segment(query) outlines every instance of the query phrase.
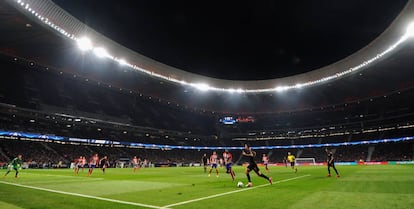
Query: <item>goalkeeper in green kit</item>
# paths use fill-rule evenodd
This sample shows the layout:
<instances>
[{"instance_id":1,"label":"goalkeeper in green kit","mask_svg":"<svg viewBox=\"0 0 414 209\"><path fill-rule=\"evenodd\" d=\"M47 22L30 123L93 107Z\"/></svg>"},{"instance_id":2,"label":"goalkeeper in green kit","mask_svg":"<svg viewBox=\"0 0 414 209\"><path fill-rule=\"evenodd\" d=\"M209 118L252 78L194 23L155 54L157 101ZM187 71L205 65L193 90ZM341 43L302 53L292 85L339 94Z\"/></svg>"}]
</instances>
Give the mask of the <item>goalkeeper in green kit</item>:
<instances>
[{"instance_id":1,"label":"goalkeeper in green kit","mask_svg":"<svg viewBox=\"0 0 414 209\"><path fill-rule=\"evenodd\" d=\"M20 154L10 162L8 166L8 170L4 176L5 178L12 170L12 169L16 171L15 176L15 178L18 178L19 169L21 168L22 162L22 155Z\"/></svg>"}]
</instances>

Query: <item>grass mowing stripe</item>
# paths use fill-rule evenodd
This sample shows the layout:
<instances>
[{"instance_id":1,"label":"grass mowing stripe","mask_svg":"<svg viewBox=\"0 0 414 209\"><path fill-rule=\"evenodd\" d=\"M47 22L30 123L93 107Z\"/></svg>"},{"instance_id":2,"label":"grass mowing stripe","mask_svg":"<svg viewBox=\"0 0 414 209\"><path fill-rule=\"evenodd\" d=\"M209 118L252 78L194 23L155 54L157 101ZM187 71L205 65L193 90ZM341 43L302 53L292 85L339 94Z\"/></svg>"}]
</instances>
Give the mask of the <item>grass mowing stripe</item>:
<instances>
[{"instance_id":1,"label":"grass mowing stripe","mask_svg":"<svg viewBox=\"0 0 414 209\"><path fill-rule=\"evenodd\" d=\"M144 207L148 208L165 209L166 209L166 207L162 207L151 205L139 203L131 202L124 201L106 198L99 197L88 195L81 194L69 192L60 191L56 190L49 189L38 187L25 185L13 183L2 181L0 181L0 183L26 188L37 190L45 191L55 193L69 195L87 198L100 200L117 203L131 205Z\"/></svg>"},{"instance_id":2,"label":"grass mowing stripe","mask_svg":"<svg viewBox=\"0 0 414 209\"><path fill-rule=\"evenodd\" d=\"M161 208L165 209L170 208L174 206L182 205L190 203L199 201L213 198L227 195L240 192L246 191L250 190L267 186L270 186L270 184L265 184L254 187L250 187L242 190L236 190L218 194L208 196L200 198L190 200L176 203L168 205L161 207ZM277 184L280 183L294 180L310 176L310 174L305 175L301 176L286 179L273 182L273 184Z\"/></svg>"},{"instance_id":3,"label":"grass mowing stripe","mask_svg":"<svg viewBox=\"0 0 414 209\"><path fill-rule=\"evenodd\" d=\"M36 175L47 176L55 177L68 178L74 178L78 179L80 178L91 179L95 179L102 180L105 178L98 178L90 177L74 176L60 175L46 174L32 173L28 172L24 172L24 174Z\"/></svg>"},{"instance_id":4,"label":"grass mowing stripe","mask_svg":"<svg viewBox=\"0 0 414 209\"><path fill-rule=\"evenodd\" d=\"M24 182L27 184L44 184L61 183L66 183L81 182L83 183L88 182L92 182L101 181L104 179L89 179L87 180L81 179L77 180L52 180L46 181L42 180L40 181L36 181Z\"/></svg>"}]
</instances>

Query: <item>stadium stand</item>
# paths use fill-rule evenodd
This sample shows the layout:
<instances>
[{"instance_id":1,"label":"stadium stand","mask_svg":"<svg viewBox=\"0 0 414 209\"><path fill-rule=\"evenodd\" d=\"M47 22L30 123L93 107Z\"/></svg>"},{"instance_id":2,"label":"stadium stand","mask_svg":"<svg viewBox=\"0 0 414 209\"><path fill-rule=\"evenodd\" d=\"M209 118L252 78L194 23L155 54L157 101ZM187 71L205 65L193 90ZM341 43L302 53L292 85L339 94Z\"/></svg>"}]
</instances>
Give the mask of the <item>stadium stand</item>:
<instances>
[{"instance_id":1,"label":"stadium stand","mask_svg":"<svg viewBox=\"0 0 414 209\"><path fill-rule=\"evenodd\" d=\"M369 98L356 102L322 106L305 110L267 114L260 114L243 115L235 113L227 113L196 111L172 104L134 92L120 89L56 72L4 60L0 62L1 67L0 86L0 130L46 134L59 136L168 145L189 146L241 146L247 142L255 146L272 146L318 144L394 138L414 135L413 89L392 92L383 97ZM0 139L0 162L6 162L18 153L23 153L31 167L56 167L60 161L66 166L80 155L87 156L97 153L101 156L107 155L114 167L118 159L129 159L136 155L155 163L166 164L187 163L198 163L203 152L209 154L211 150L143 149L109 146L97 146L79 143L52 143L46 141L7 139ZM408 142L367 145L342 146L334 148L339 161L364 161L409 160L413 158L413 142ZM282 162L288 151L295 153L297 157L311 157L322 163L326 159L322 148L297 148L291 149L257 150L260 153L268 153L271 162ZM241 122L229 125L220 123L219 119L228 115L233 116L253 117L254 121ZM242 163L239 151L233 150L234 158L238 163Z\"/></svg>"}]
</instances>

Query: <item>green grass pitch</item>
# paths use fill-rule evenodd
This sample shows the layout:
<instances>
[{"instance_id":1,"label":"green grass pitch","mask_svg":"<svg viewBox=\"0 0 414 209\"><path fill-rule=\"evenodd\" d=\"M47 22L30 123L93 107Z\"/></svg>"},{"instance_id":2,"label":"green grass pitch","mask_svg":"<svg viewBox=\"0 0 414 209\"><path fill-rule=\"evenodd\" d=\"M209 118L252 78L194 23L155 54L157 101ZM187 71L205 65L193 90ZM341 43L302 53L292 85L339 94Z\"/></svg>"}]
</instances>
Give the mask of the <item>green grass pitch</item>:
<instances>
[{"instance_id":1,"label":"green grass pitch","mask_svg":"<svg viewBox=\"0 0 414 209\"><path fill-rule=\"evenodd\" d=\"M224 173L224 168L220 168L220 175L217 179L214 173L209 177L203 172L203 168L198 167L176 168L147 168L139 170L134 174L131 169L108 169L105 175L99 169L95 169L92 177L86 177L87 169L75 176L72 169L38 170L22 170L19 179L14 179L14 173L10 173L6 178L0 179L0 208L9 209L53 209L57 208L62 209L83 208L81 209L168 208L178 209L183 208L236 208L240 209L249 208L292 208L310 209L331 208L346 209L355 208L373 209L381 208L388 209L392 208L409 209L414 208L414 167L410 165L375 165L371 166L336 166L341 174L340 178L326 177L326 167L318 166L299 167L298 172L294 173L290 168L280 167L271 167L269 175L273 177L274 185L269 185L267 181L251 173L254 186L250 188L237 188L236 184L239 180L246 184L246 179L243 167L235 167L236 175L236 181L232 182L230 176ZM0 172L5 173L5 169Z\"/></svg>"}]
</instances>

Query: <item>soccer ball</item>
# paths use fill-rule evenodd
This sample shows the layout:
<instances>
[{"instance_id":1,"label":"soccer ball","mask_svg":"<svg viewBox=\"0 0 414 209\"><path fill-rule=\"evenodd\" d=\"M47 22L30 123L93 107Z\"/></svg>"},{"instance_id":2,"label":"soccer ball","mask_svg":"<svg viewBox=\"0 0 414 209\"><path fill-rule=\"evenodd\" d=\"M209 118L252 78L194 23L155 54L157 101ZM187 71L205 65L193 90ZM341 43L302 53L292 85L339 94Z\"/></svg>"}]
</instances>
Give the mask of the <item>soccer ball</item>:
<instances>
[{"instance_id":1,"label":"soccer ball","mask_svg":"<svg viewBox=\"0 0 414 209\"><path fill-rule=\"evenodd\" d=\"M237 188L238 187L240 188L244 186L243 182L239 181L237 184Z\"/></svg>"}]
</instances>

